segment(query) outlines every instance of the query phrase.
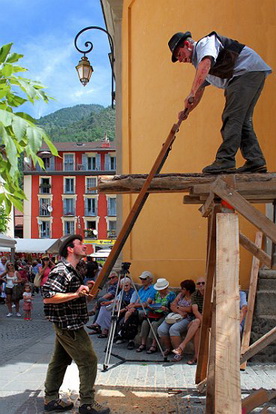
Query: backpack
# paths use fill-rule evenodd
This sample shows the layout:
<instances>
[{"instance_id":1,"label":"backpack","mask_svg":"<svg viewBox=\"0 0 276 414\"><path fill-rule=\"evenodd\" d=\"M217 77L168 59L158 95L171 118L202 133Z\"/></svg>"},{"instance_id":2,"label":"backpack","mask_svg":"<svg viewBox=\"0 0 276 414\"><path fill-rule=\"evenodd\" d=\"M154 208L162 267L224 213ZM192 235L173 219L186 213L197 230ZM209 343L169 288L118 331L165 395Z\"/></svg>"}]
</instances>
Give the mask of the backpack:
<instances>
[{"instance_id":1,"label":"backpack","mask_svg":"<svg viewBox=\"0 0 276 414\"><path fill-rule=\"evenodd\" d=\"M121 325L121 328L119 334L122 338L130 340L133 340L137 334L138 333L138 329L139 321L138 312L135 312L134 314L130 316L128 320Z\"/></svg>"}]
</instances>

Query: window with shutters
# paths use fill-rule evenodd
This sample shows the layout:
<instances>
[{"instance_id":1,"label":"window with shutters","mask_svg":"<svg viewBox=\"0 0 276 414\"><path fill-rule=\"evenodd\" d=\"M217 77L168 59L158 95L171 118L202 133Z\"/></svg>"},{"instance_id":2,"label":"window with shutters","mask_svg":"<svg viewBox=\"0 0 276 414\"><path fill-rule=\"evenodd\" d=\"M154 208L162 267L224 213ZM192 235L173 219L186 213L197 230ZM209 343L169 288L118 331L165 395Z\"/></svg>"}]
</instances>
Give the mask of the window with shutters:
<instances>
[{"instance_id":1,"label":"window with shutters","mask_svg":"<svg viewBox=\"0 0 276 414\"><path fill-rule=\"evenodd\" d=\"M64 193L67 194L73 194L75 191L75 179L71 177L65 177L64 180Z\"/></svg>"},{"instance_id":2,"label":"window with shutters","mask_svg":"<svg viewBox=\"0 0 276 414\"><path fill-rule=\"evenodd\" d=\"M86 198L85 201L85 216L97 216L97 198Z\"/></svg>"},{"instance_id":3,"label":"window with shutters","mask_svg":"<svg viewBox=\"0 0 276 414\"><path fill-rule=\"evenodd\" d=\"M107 212L108 216L117 216L116 209L116 197L108 197L107 200Z\"/></svg>"},{"instance_id":4,"label":"window with shutters","mask_svg":"<svg viewBox=\"0 0 276 414\"><path fill-rule=\"evenodd\" d=\"M96 194L97 192L97 190L93 190L97 185L97 178L95 177L86 177L85 190L86 193L91 194Z\"/></svg>"},{"instance_id":5,"label":"window with shutters","mask_svg":"<svg viewBox=\"0 0 276 414\"><path fill-rule=\"evenodd\" d=\"M64 166L64 171L73 171L75 166L74 154L69 153L65 153L63 156Z\"/></svg>"},{"instance_id":6,"label":"window with shutters","mask_svg":"<svg viewBox=\"0 0 276 414\"><path fill-rule=\"evenodd\" d=\"M39 221L39 234L40 238L50 238L50 222L48 221Z\"/></svg>"},{"instance_id":7,"label":"window with shutters","mask_svg":"<svg viewBox=\"0 0 276 414\"><path fill-rule=\"evenodd\" d=\"M63 201L63 215L66 216L75 216L75 199L73 198L64 198Z\"/></svg>"},{"instance_id":8,"label":"window with shutters","mask_svg":"<svg viewBox=\"0 0 276 414\"><path fill-rule=\"evenodd\" d=\"M74 234L75 232L75 222L73 221L69 221L65 220L64 223L64 233L65 237L67 235Z\"/></svg>"}]
</instances>

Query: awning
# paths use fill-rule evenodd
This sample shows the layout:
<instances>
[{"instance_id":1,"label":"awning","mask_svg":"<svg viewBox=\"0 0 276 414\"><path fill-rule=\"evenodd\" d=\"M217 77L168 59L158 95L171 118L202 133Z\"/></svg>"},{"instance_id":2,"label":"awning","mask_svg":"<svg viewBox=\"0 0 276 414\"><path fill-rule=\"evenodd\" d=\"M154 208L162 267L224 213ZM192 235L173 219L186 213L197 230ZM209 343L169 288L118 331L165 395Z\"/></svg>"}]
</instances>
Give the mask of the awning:
<instances>
[{"instance_id":1,"label":"awning","mask_svg":"<svg viewBox=\"0 0 276 414\"><path fill-rule=\"evenodd\" d=\"M15 241L16 245L15 246L15 252L18 253L45 253L56 243L57 239L37 239L17 238ZM2 249L3 244L1 244L1 237L0 239L0 251L8 251L4 246ZM58 251L56 251L52 253L56 253Z\"/></svg>"},{"instance_id":2,"label":"awning","mask_svg":"<svg viewBox=\"0 0 276 414\"><path fill-rule=\"evenodd\" d=\"M15 248L17 241L14 239L4 234L0 233L0 249L1 251L1 247L6 247L4 248L10 249ZM6 251L8 251L7 249Z\"/></svg>"}]
</instances>

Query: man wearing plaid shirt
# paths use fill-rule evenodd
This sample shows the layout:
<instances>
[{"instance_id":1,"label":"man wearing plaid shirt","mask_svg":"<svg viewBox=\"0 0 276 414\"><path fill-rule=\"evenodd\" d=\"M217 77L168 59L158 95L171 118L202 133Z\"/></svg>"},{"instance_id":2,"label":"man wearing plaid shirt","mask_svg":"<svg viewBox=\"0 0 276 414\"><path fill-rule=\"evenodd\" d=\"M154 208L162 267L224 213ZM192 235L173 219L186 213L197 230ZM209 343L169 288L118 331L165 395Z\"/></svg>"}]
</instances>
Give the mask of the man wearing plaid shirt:
<instances>
[{"instance_id":1,"label":"man wearing plaid shirt","mask_svg":"<svg viewBox=\"0 0 276 414\"><path fill-rule=\"evenodd\" d=\"M76 269L77 265L81 258L86 255L86 247L82 243L82 236L78 235L71 235L63 238L59 251L62 260L51 271L48 280L43 287L44 307L46 319L53 323L56 335L55 347L53 355L48 367L47 375L45 383L45 397L44 410L47 412L60 412L69 410L73 408L73 403L67 403L59 399L59 390L62 384L67 367L74 360L78 367L80 380L80 402L79 413L106 414L110 412L109 408L104 408L94 400L94 386L97 370L97 357L84 327L88 320L88 315L86 301L86 296L89 291L88 287L84 285L82 277Z\"/></svg>"}]
</instances>

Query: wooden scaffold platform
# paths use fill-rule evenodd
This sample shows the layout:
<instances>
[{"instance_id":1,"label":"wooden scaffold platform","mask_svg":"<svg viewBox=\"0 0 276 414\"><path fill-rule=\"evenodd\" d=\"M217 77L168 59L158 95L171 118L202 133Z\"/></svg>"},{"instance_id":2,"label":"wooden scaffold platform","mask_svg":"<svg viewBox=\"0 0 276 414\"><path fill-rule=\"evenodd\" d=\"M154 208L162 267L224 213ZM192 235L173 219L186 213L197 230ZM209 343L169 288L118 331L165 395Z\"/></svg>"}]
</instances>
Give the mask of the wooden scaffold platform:
<instances>
[{"instance_id":1,"label":"wooden scaffold platform","mask_svg":"<svg viewBox=\"0 0 276 414\"><path fill-rule=\"evenodd\" d=\"M218 175L188 174L165 174L155 175L146 189L146 194L171 192L184 193L184 204L199 204L202 216L208 218L208 238L206 268L206 281L199 353L195 381L199 389L206 385L206 414L235 414L240 412L247 413L276 396L276 391L259 390L242 400L240 382L240 368L245 368L246 361L276 339L276 327L249 346L259 265L261 263L271 269L271 258L262 248L262 238L264 234L276 245L276 225L252 205L258 203L274 203L276 199L276 173L265 174L240 174ZM248 309L242 343L240 346L239 313L239 243L251 253L253 257L248 302ZM105 177L99 183L98 188L99 192L121 194L140 193L149 175L137 175L116 176L109 179ZM239 231L239 221L237 211L258 229L255 244Z\"/></svg>"}]
</instances>

